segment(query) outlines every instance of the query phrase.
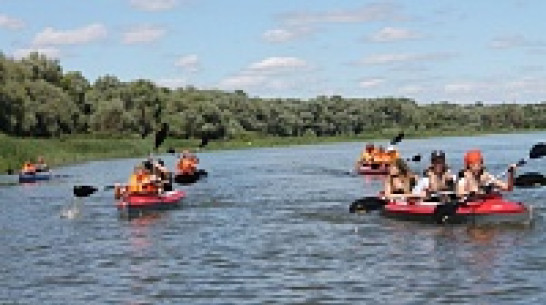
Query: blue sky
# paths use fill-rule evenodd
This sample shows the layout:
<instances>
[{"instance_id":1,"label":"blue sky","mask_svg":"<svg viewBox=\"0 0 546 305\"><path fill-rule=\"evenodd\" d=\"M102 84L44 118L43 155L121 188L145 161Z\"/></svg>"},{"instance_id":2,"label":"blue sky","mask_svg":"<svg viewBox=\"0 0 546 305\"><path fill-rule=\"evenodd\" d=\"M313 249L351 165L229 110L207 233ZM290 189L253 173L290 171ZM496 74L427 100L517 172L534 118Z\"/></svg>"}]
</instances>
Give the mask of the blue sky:
<instances>
[{"instance_id":1,"label":"blue sky","mask_svg":"<svg viewBox=\"0 0 546 305\"><path fill-rule=\"evenodd\" d=\"M478 101L493 102L534 102L546 100L546 23L544 19L546 0L486 0L476 1L442 0L355 1L313 0L103 0L84 1L64 0L0 0L0 49L4 54L19 58L34 50L59 59L66 70L80 70L92 81L101 75L112 74L126 80L146 78L169 87L192 85L199 88L241 89L253 96L310 98L319 95L340 95L350 97L402 96L414 98L420 102L449 101L464 103Z\"/></svg>"}]
</instances>

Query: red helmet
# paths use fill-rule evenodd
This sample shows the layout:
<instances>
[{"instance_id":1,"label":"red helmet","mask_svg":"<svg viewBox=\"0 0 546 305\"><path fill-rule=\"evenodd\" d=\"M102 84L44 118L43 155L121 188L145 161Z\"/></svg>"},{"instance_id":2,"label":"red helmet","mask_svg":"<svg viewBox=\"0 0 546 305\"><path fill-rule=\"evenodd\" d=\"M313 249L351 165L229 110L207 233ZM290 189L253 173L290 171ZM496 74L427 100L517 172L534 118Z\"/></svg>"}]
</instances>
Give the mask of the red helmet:
<instances>
[{"instance_id":1,"label":"red helmet","mask_svg":"<svg viewBox=\"0 0 546 305\"><path fill-rule=\"evenodd\" d=\"M464 162L465 166L468 166L472 164L483 164L484 159L480 150L471 150L467 151L464 158Z\"/></svg>"}]
</instances>

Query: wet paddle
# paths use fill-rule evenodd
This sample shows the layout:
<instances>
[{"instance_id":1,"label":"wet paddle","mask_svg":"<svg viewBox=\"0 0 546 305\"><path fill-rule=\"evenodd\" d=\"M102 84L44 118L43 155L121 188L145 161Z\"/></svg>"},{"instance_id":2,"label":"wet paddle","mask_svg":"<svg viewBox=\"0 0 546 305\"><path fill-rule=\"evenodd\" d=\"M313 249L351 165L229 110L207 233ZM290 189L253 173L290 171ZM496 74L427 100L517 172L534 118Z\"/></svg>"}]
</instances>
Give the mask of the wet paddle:
<instances>
[{"instance_id":1,"label":"wet paddle","mask_svg":"<svg viewBox=\"0 0 546 305\"><path fill-rule=\"evenodd\" d=\"M370 212L376 210L382 209L385 204L389 203L385 200L376 196L368 196L370 197L366 197L356 200L350 205L349 210L350 213L365 213Z\"/></svg>"},{"instance_id":2,"label":"wet paddle","mask_svg":"<svg viewBox=\"0 0 546 305\"><path fill-rule=\"evenodd\" d=\"M514 186L518 187L519 188L530 188L535 187L546 186L546 177L539 173L535 172L528 172L521 175L520 175L514 179Z\"/></svg>"}]
</instances>

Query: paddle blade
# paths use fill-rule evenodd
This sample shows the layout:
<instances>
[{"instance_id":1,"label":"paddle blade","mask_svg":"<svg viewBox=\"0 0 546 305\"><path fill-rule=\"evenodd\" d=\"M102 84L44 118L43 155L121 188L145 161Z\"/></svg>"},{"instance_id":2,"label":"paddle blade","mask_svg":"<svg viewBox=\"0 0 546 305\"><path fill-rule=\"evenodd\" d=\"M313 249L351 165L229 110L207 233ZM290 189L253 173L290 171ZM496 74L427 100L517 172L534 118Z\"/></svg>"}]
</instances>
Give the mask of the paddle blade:
<instances>
[{"instance_id":1,"label":"paddle blade","mask_svg":"<svg viewBox=\"0 0 546 305\"><path fill-rule=\"evenodd\" d=\"M381 209L383 206L387 204L387 201L377 197L365 197L355 201L350 205L349 210L350 213L364 212L368 212Z\"/></svg>"},{"instance_id":2,"label":"paddle blade","mask_svg":"<svg viewBox=\"0 0 546 305\"><path fill-rule=\"evenodd\" d=\"M168 132L168 124L166 123L162 123L161 129L155 134L155 149L156 149L163 143L167 136Z\"/></svg>"},{"instance_id":3,"label":"paddle blade","mask_svg":"<svg viewBox=\"0 0 546 305\"><path fill-rule=\"evenodd\" d=\"M74 196L79 197L86 197L94 193L98 190L97 188L92 186L83 185L81 186L74 186L73 189Z\"/></svg>"},{"instance_id":4,"label":"paddle blade","mask_svg":"<svg viewBox=\"0 0 546 305\"><path fill-rule=\"evenodd\" d=\"M171 154L175 154L176 153L174 148L171 147L167 149L167 153Z\"/></svg>"},{"instance_id":5,"label":"paddle blade","mask_svg":"<svg viewBox=\"0 0 546 305\"><path fill-rule=\"evenodd\" d=\"M209 141L208 137L204 136L203 138L202 136L201 143L199 146L201 148L203 148L208 145Z\"/></svg>"},{"instance_id":6,"label":"paddle blade","mask_svg":"<svg viewBox=\"0 0 546 305\"><path fill-rule=\"evenodd\" d=\"M532 159L536 159L544 157L546 154L546 143L542 142L533 146L531 150L530 149L529 157Z\"/></svg>"},{"instance_id":7,"label":"paddle blade","mask_svg":"<svg viewBox=\"0 0 546 305\"><path fill-rule=\"evenodd\" d=\"M530 173L525 173L519 176L514 179L514 184L516 187L525 188L535 187L542 186L546 185L546 177L539 173L533 172L528 172Z\"/></svg>"},{"instance_id":8,"label":"paddle blade","mask_svg":"<svg viewBox=\"0 0 546 305\"><path fill-rule=\"evenodd\" d=\"M420 162L422 159L421 155L419 154L414 156L410 159L410 161L415 162Z\"/></svg>"},{"instance_id":9,"label":"paddle blade","mask_svg":"<svg viewBox=\"0 0 546 305\"><path fill-rule=\"evenodd\" d=\"M397 143L401 142L404 137L405 136L403 132L400 133L395 137L391 140L390 144L392 145L396 145Z\"/></svg>"},{"instance_id":10,"label":"paddle blade","mask_svg":"<svg viewBox=\"0 0 546 305\"><path fill-rule=\"evenodd\" d=\"M14 174L14 170L10 168L8 169L7 170L7 174L9 175L13 175Z\"/></svg>"}]
</instances>

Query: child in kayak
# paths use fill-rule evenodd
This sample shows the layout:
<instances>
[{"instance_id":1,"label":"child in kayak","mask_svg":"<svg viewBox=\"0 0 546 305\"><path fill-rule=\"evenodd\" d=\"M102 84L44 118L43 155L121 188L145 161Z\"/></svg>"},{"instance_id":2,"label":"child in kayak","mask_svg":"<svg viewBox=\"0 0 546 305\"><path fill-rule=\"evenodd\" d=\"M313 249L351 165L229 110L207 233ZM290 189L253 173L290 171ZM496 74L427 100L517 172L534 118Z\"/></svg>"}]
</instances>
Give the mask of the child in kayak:
<instances>
[{"instance_id":1,"label":"child in kayak","mask_svg":"<svg viewBox=\"0 0 546 305\"><path fill-rule=\"evenodd\" d=\"M431 164L424 174L424 177L420 179L413 193L419 194L424 197L430 197L433 195L443 191L454 191L456 176L451 173L445 159L445 153L442 151L433 151L431 155Z\"/></svg>"},{"instance_id":2,"label":"child in kayak","mask_svg":"<svg viewBox=\"0 0 546 305\"><path fill-rule=\"evenodd\" d=\"M412 191L418 178L417 175L413 174L404 160L399 158L390 166L389 170L389 174L385 180L384 191L384 197L388 199L403 199L420 197L420 194L414 194Z\"/></svg>"},{"instance_id":3,"label":"child in kayak","mask_svg":"<svg viewBox=\"0 0 546 305\"><path fill-rule=\"evenodd\" d=\"M464 161L465 169L461 172L457 187L457 195L461 197L473 194L486 194L491 186L496 187L503 191L511 191L513 188L514 174L516 166L515 164L510 165L508 169L508 177L507 182L501 181L491 174L485 171L484 158L479 150L470 150L465 154Z\"/></svg>"}]
</instances>

